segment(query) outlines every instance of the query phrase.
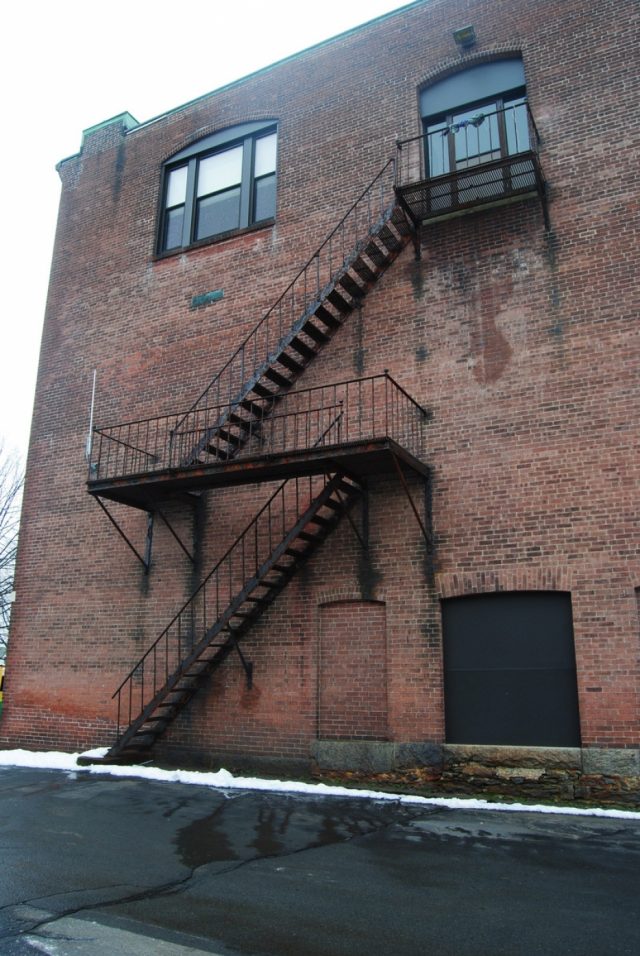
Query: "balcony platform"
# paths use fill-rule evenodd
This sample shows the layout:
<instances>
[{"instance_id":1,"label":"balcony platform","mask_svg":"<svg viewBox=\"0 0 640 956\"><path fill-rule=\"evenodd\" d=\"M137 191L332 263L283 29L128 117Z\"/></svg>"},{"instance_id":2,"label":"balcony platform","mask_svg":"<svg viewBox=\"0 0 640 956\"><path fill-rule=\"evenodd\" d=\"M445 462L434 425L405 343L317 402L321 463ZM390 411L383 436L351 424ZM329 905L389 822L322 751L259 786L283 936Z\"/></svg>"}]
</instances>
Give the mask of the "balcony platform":
<instances>
[{"instance_id":1,"label":"balcony platform","mask_svg":"<svg viewBox=\"0 0 640 956\"><path fill-rule=\"evenodd\" d=\"M396 462L422 476L428 475L428 466L388 436L376 438L270 454L195 465L87 481L87 489L90 494L147 511L153 511L158 504L169 499L177 499L206 490L280 480L296 477L321 474L327 471L341 470L355 477L360 478L396 473Z\"/></svg>"},{"instance_id":2,"label":"balcony platform","mask_svg":"<svg viewBox=\"0 0 640 956\"><path fill-rule=\"evenodd\" d=\"M447 174L430 178L413 177L410 170L404 170L406 179L398 181L396 191L399 201L414 223L422 225L439 220L460 216L492 206L496 206L537 197L545 205L545 184L536 151L529 151Z\"/></svg>"}]
</instances>

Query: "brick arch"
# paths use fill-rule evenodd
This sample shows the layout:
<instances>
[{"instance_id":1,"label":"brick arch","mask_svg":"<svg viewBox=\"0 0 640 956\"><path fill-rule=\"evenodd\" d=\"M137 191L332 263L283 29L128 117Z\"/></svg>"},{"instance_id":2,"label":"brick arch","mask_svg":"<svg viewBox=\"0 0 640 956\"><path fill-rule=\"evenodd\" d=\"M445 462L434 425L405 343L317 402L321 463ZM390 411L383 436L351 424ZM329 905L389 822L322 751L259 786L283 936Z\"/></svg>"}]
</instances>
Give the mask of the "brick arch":
<instances>
[{"instance_id":1,"label":"brick arch","mask_svg":"<svg viewBox=\"0 0 640 956\"><path fill-rule=\"evenodd\" d=\"M451 57L433 66L423 77L417 87L418 97L425 88L450 76L474 66L481 64L511 57L521 57L524 62L524 57L522 45L510 44L501 44L482 51L470 52L456 58Z\"/></svg>"},{"instance_id":2,"label":"brick arch","mask_svg":"<svg viewBox=\"0 0 640 956\"><path fill-rule=\"evenodd\" d=\"M468 572L455 572L436 575L436 588L439 599L469 595L505 591L534 591L539 590L572 592L574 583L572 570L564 566L550 565L536 567L518 566Z\"/></svg>"},{"instance_id":3,"label":"brick arch","mask_svg":"<svg viewBox=\"0 0 640 956\"><path fill-rule=\"evenodd\" d=\"M213 123L206 124L198 128L195 135L192 133L172 146L171 150L160 158L159 165L161 166L171 160L173 156L190 146L197 144L201 140L206 139L207 137L217 133L224 133L249 123L279 124L280 120L275 117L252 116L250 115L233 122L220 125Z\"/></svg>"}]
</instances>

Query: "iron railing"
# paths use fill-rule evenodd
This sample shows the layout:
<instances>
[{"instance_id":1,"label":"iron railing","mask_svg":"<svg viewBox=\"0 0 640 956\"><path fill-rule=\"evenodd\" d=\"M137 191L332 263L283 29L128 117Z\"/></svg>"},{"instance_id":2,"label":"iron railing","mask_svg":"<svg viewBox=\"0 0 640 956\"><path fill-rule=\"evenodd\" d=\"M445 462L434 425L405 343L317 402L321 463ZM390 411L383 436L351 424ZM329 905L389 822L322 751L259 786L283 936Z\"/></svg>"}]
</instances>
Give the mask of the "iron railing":
<instances>
[{"instance_id":1,"label":"iron railing","mask_svg":"<svg viewBox=\"0 0 640 956\"><path fill-rule=\"evenodd\" d=\"M180 413L95 429L90 480L104 480L173 469L179 469L315 448L319 445L337 445L389 437L420 460L424 457L423 426L427 413L389 374L384 374L285 393L276 406L256 403L252 414L242 414L235 406L215 405ZM197 457L193 458L193 448L199 449ZM177 421L181 423L180 431L175 430Z\"/></svg>"},{"instance_id":2,"label":"iron railing","mask_svg":"<svg viewBox=\"0 0 640 956\"><path fill-rule=\"evenodd\" d=\"M397 142L395 188L414 219L422 219L525 192L541 191L544 183L537 155L540 137L528 103L524 101L499 109L480 110L456 122L435 124L422 135Z\"/></svg>"},{"instance_id":3,"label":"iron railing","mask_svg":"<svg viewBox=\"0 0 640 956\"><path fill-rule=\"evenodd\" d=\"M117 734L119 739L123 728L132 725L159 693L171 686L208 647L212 629L220 634L211 650L220 647L230 636L223 628L271 568L300 526L318 511L334 491L336 479L325 474L310 477L289 479L281 484L212 569L199 587L183 605L167 626L130 671L113 694L117 704Z\"/></svg>"}]
</instances>

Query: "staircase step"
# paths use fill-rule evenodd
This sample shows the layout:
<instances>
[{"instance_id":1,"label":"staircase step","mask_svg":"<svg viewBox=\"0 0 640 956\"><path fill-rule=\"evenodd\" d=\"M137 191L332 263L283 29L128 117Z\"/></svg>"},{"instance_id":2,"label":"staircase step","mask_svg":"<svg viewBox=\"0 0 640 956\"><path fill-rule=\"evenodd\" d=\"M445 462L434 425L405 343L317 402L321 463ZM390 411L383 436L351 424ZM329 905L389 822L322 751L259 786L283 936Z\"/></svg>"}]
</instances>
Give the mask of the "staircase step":
<instances>
[{"instance_id":1,"label":"staircase step","mask_svg":"<svg viewBox=\"0 0 640 956\"><path fill-rule=\"evenodd\" d=\"M223 461L227 461L231 456L230 452L226 450L220 448L212 441L207 447L207 454L211 455ZM206 464L206 461L202 462Z\"/></svg>"},{"instance_id":2,"label":"staircase step","mask_svg":"<svg viewBox=\"0 0 640 956\"><path fill-rule=\"evenodd\" d=\"M246 431L251 431L256 423L253 419L244 418L236 413L230 413L227 420L232 424Z\"/></svg>"},{"instance_id":3,"label":"staircase step","mask_svg":"<svg viewBox=\"0 0 640 956\"><path fill-rule=\"evenodd\" d=\"M281 352L276 360L285 367L297 375L304 371L305 365L295 359L285 352Z\"/></svg>"},{"instance_id":4,"label":"staircase step","mask_svg":"<svg viewBox=\"0 0 640 956\"><path fill-rule=\"evenodd\" d=\"M351 268L367 283L371 283L375 282L379 275L379 272L366 263L364 259L359 255L352 264Z\"/></svg>"},{"instance_id":5,"label":"staircase step","mask_svg":"<svg viewBox=\"0 0 640 956\"><path fill-rule=\"evenodd\" d=\"M403 248L403 243L402 241L387 224L381 229L377 235L378 240L384 244L386 248L392 252L396 252Z\"/></svg>"},{"instance_id":6,"label":"staircase step","mask_svg":"<svg viewBox=\"0 0 640 956\"><path fill-rule=\"evenodd\" d=\"M331 311L321 304L316 308L314 313L315 317L319 319L329 328L333 330L339 328L342 323L340 318L336 317ZM349 307L346 311L350 311L351 307L350 305Z\"/></svg>"},{"instance_id":7,"label":"staircase step","mask_svg":"<svg viewBox=\"0 0 640 956\"><path fill-rule=\"evenodd\" d=\"M215 437L219 437L228 443L237 446L242 444L243 439L224 428L217 429Z\"/></svg>"},{"instance_id":8,"label":"staircase step","mask_svg":"<svg viewBox=\"0 0 640 956\"><path fill-rule=\"evenodd\" d=\"M316 351L296 336L291 341L289 345L303 357L308 360L312 360L317 355Z\"/></svg>"},{"instance_id":9,"label":"staircase step","mask_svg":"<svg viewBox=\"0 0 640 956\"><path fill-rule=\"evenodd\" d=\"M391 216L390 221L399 234L405 237L410 235L412 230L405 214L400 206L396 205Z\"/></svg>"},{"instance_id":10,"label":"staircase step","mask_svg":"<svg viewBox=\"0 0 640 956\"><path fill-rule=\"evenodd\" d=\"M342 313L349 313L353 308L353 303L346 290L342 287L341 280L339 280L340 284L337 284L331 292L327 295L327 299L336 309Z\"/></svg>"},{"instance_id":11,"label":"staircase step","mask_svg":"<svg viewBox=\"0 0 640 956\"><path fill-rule=\"evenodd\" d=\"M270 401L260 404L247 398L240 400L238 405L255 417L261 419L270 412L273 405L273 401ZM273 398L272 393L269 392L269 396Z\"/></svg>"},{"instance_id":12,"label":"staircase step","mask_svg":"<svg viewBox=\"0 0 640 956\"><path fill-rule=\"evenodd\" d=\"M268 367L264 373L264 377L275 383L279 387L289 387L291 384L291 380L275 370L273 367Z\"/></svg>"},{"instance_id":13,"label":"staircase step","mask_svg":"<svg viewBox=\"0 0 640 956\"><path fill-rule=\"evenodd\" d=\"M360 490L359 486L354 483L343 477L337 482L339 488L347 490L351 492Z\"/></svg>"},{"instance_id":14,"label":"staircase step","mask_svg":"<svg viewBox=\"0 0 640 956\"><path fill-rule=\"evenodd\" d=\"M256 382L252 387L251 391L261 397L271 399L271 400L275 398L274 392L270 390L264 385L260 382ZM287 380L287 386L290 384Z\"/></svg>"},{"instance_id":15,"label":"staircase step","mask_svg":"<svg viewBox=\"0 0 640 956\"><path fill-rule=\"evenodd\" d=\"M386 267L390 261L390 254L384 251L372 240L367 246L364 251L368 258L378 267Z\"/></svg>"},{"instance_id":16,"label":"staircase step","mask_svg":"<svg viewBox=\"0 0 640 956\"><path fill-rule=\"evenodd\" d=\"M330 340L331 337L317 327L310 318L302 328L302 331L312 339L320 344L324 344Z\"/></svg>"},{"instance_id":17,"label":"staircase step","mask_svg":"<svg viewBox=\"0 0 640 956\"><path fill-rule=\"evenodd\" d=\"M358 300L363 297L366 291L354 278L347 273L345 273L339 280L340 285L345 289L352 299Z\"/></svg>"},{"instance_id":18,"label":"staircase step","mask_svg":"<svg viewBox=\"0 0 640 956\"><path fill-rule=\"evenodd\" d=\"M311 516L309 520L313 523L318 525L321 527L332 527L332 521L317 514Z\"/></svg>"},{"instance_id":19,"label":"staircase step","mask_svg":"<svg viewBox=\"0 0 640 956\"><path fill-rule=\"evenodd\" d=\"M344 503L339 499L328 498L326 502L325 501L326 506L337 512L342 512L344 507Z\"/></svg>"}]
</instances>

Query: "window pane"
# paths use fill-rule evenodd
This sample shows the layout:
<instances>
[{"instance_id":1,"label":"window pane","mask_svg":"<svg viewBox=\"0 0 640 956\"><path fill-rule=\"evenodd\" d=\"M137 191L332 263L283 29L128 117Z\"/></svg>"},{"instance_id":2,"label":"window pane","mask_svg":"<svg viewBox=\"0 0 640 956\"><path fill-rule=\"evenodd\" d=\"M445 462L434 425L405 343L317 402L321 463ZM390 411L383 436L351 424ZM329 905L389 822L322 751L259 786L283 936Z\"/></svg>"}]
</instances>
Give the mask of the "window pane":
<instances>
[{"instance_id":1,"label":"window pane","mask_svg":"<svg viewBox=\"0 0 640 956\"><path fill-rule=\"evenodd\" d=\"M523 97L505 104L504 114L508 152L510 155L529 150L530 142L526 102Z\"/></svg>"},{"instance_id":2,"label":"window pane","mask_svg":"<svg viewBox=\"0 0 640 956\"><path fill-rule=\"evenodd\" d=\"M168 210L165 213L163 242L162 246L163 250L168 250L182 246L182 235L184 215L184 206L180 206L176 208Z\"/></svg>"},{"instance_id":3,"label":"window pane","mask_svg":"<svg viewBox=\"0 0 640 956\"><path fill-rule=\"evenodd\" d=\"M427 129L426 144L428 167L428 173L430 177L438 176L443 174L449 172L449 138L447 133L448 127L446 123L440 121L440 123L429 125Z\"/></svg>"},{"instance_id":4,"label":"window pane","mask_svg":"<svg viewBox=\"0 0 640 956\"><path fill-rule=\"evenodd\" d=\"M219 234L239 227L240 198L240 186L211 196L198 201L197 207L196 240Z\"/></svg>"},{"instance_id":5,"label":"window pane","mask_svg":"<svg viewBox=\"0 0 640 956\"><path fill-rule=\"evenodd\" d=\"M463 168L500 157L500 144L498 128L498 118L495 104L488 104L484 107L475 109L454 115L452 119L452 131L454 136L456 168Z\"/></svg>"},{"instance_id":6,"label":"window pane","mask_svg":"<svg viewBox=\"0 0 640 956\"><path fill-rule=\"evenodd\" d=\"M275 172L276 166L276 153L277 137L276 133L257 139L255 145L255 163L254 174L256 178Z\"/></svg>"},{"instance_id":7,"label":"window pane","mask_svg":"<svg viewBox=\"0 0 640 956\"><path fill-rule=\"evenodd\" d=\"M223 190L240 183L242 176L242 161L243 147L240 145L201 160L199 164L198 173L197 196L201 197Z\"/></svg>"},{"instance_id":8,"label":"window pane","mask_svg":"<svg viewBox=\"0 0 640 956\"><path fill-rule=\"evenodd\" d=\"M173 170L169 174L167 187L166 206L168 208L179 205L184 204L186 196L187 174L188 166L186 165Z\"/></svg>"},{"instance_id":9,"label":"window pane","mask_svg":"<svg viewBox=\"0 0 640 956\"><path fill-rule=\"evenodd\" d=\"M256 222L275 217L276 207L276 180L275 173L256 181L254 185L254 221Z\"/></svg>"}]
</instances>

